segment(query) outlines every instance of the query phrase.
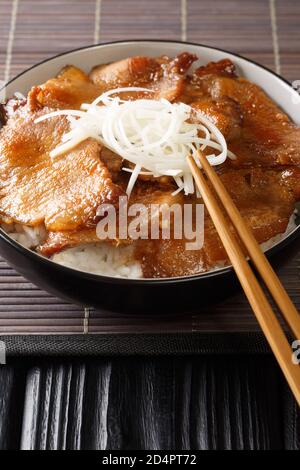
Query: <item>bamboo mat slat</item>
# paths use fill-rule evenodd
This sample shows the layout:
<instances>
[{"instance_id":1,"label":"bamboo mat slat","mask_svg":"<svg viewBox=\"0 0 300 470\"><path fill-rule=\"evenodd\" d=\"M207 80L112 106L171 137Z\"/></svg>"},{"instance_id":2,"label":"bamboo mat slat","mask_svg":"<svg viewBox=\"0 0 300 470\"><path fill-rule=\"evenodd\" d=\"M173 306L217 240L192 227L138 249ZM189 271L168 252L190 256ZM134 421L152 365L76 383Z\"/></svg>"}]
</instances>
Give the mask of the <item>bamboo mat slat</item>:
<instances>
[{"instance_id":1,"label":"bamboo mat slat","mask_svg":"<svg viewBox=\"0 0 300 470\"><path fill-rule=\"evenodd\" d=\"M16 22L11 69L11 76L15 75L34 63L56 54L83 46L92 44L94 40L95 14L95 0L56 0L19 0L18 12Z\"/></svg>"},{"instance_id":2,"label":"bamboo mat slat","mask_svg":"<svg viewBox=\"0 0 300 470\"><path fill-rule=\"evenodd\" d=\"M269 0L254 0L250 1L228 0L225 2L221 0L210 1L206 0L201 2L193 1L187 1L187 40L194 42L198 42L230 50L242 54L263 64L274 69L274 63L272 37L272 29L269 11Z\"/></svg>"},{"instance_id":3,"label":"bamboo mat slat","mask_svg":"<svg viewBox=\"0 0 300 470\"><path fill-rule=\"evenodd\" d=\"M212 45L240 53L282 73L289 80L300 79L299 49L300 45L300 2L296 0L226 0L150 0L0 0L0 80L11 77L37 62L58 53L97 42L143 38L184 40ZM4 261L0 259L0 334L45 334L176 332L193 332L259 331L258 326L242 294L238 294L219 305L204 308L199 312L170 316L124 315L114 312L98 311L71 305L42 291L13 271ZM280 272L285 285L296 304L300 309L300 255Z\"/></svg>"},{"instance_id":4,"label":"bamboo mat slat","mask_svg":"<svg viewBox=\"0 0 300 470\"><path fill-rule=\"evenodd\" d=\"M122 1L116 0L102 1L101 14L100 37L101 42L105 41L148 38L151 39L181 39L181 0L128 0Z\"/></svg>"},{"instance_id":5,"label":"bamboo mat slat","mask_svg":"<svg viewBox=\"0 0 300 470\"><path fill-rule=\"evenodd\" d=\"M281 64L281 74L291 80L300 80L300 2L292 0L277 0L276 14L277 20L277 28L279 41L278 41Z\"/></svg>"},{"instance_id":6,"label":"bamboo mat slat","mask_svg":"<svg viewBox=\"0 0 300 470\"><path fill-rule=\"evenodd\" d=\"M9 0L2 0L0 3L0 81L5 79L5 69L7 54L8 41L9 37L10 23L12 8L12 2Z\"/></svg>"}]
</instances>

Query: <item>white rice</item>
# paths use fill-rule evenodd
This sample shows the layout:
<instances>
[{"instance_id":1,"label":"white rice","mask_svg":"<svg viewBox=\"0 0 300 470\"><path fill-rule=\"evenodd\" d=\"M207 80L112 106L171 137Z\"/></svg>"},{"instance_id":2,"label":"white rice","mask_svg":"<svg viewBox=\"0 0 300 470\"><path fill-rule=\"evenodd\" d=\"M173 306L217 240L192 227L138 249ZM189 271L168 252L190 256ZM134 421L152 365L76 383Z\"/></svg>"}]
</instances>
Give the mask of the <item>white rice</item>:
<instances>
[{"instance_id":1,"label":"white rice","mask_svg":"<svg viewBox=\"0 0 300 470\"><path fill-rule=\"evenodd\" d=\"M93 244L83 245L73 248L67 249L53 256L52 260L58 263L81 271L115 277L134 278L142 278L143 275L140 263L135 260L133 256L133 246L114 246L108 243L100 243L98 244Z\"/></svg>"},{"instance_id":2,"label":"white rice","mask_svg":"<svg viewBox=\"0 0 300 470\"><path fill-rule=\"evenodd\" d=\"M142 269L140 263L135 260L133 254L133 247L130 245L124 245L116 246L103 242L99 243L82 245L72 248L67 249L53 256L52 260L57 263L80 271L97 274L115 277L132 278L143 278ZM2 224L1 227L15 240L27 248L34 249L46 239L47 233L43 227L32 228L16 224L12 225ZM269 240L261 244L263 251L265 251L273 246L288 235L296 226L296 214L292 214L286 231L273 237ZM221 261L211 270L219 269L227 264Z\"/></svg>"},{"instance_id":3,"label":"white rice","mask_svg":"<svg viewBox=\"0 0 300 470\"><path fill-rule=\"evenodd\" d=\"M23 246L30 249L35 248L47 239L47 230L42 226L34 227L34 228L19 224L0 224L1 228L10 235L10 237L19 243Z\"/></svg>"}]
</instances>

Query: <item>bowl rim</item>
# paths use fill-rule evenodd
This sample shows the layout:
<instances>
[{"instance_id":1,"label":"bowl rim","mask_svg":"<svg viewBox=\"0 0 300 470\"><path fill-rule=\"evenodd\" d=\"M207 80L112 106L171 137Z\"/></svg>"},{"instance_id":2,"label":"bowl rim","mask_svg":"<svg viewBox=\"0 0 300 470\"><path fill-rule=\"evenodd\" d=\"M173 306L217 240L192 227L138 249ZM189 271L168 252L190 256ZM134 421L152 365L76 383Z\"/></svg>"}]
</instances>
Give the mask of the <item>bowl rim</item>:
<instances>
[{"instance_id":1,"label":"bowl rim","mask_svg":"<svg viewBox=\"0 0 300 470\"><path fill-rule=\"evenodd\" d=\"M0 238L6 243L23 255L28 256L34 261L42 263L46 266L58 269L67 275L71 274L76 277L80 277L87 280L100 281L112 284L120 284L143 285L141 284L154 285L193 282L214 277L222 276L234 272L233 267L230 265L206 272L184 276L160 278L129 278L108 276L100 274L91 273L66 266L44 257L32 250L23 246L12 238L0 226ZM289 87L293 91L298 94L289 81L274 71L259 63L242 55L222 48L211 46L205 44L186 41L162 39L135 39L116 41L111 41L84 46L66 51L44 59L24 70L12 78L0 88L0 92L6 88L19 78L43 64L51 61L57 58L80 51L88 50L99 47L112 45L146 43L174 44L200 47L221 52L240 58L249 63L268 72ZM279 251L294 240L300 235L300 224L287 235L287 236L265 251L267 257L271 256Z\"/></svg>"}]
</instances>

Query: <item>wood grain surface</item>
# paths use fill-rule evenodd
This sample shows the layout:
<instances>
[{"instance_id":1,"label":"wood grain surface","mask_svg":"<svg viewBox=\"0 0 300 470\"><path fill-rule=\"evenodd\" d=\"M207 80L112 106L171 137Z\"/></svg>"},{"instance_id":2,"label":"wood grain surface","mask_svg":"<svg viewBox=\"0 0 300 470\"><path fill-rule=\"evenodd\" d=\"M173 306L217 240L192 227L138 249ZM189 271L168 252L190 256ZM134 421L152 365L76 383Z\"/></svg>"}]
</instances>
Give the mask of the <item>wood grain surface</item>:
<instances>
[{"instance_id":1,"label":"wood grain surface","mask_svg":"<svg viewBox=\"0 0 300 470\"><path fill-rule=\"evenodd\" d=\"M257 356L209 356L152 359L97 358L87 361L62 358L45 362L40 359L11 360L7 366L0 368L0 449L44 450L69 449L120 450L187 450L228 449L246 450L283 449L300 450L300 415L272 357L261 356L257 368Z\"/></svg>"},{"instance_id":2,"label":"wood grain surface","mask_svg":"<svg viewBox=\"0 0 300 470\"><path fill-rule=\"evenodd\" d=\"M37 62L60 52L89 44L114 40L145 38L186 40L224 48L242 54L263 64L280 73L289 80L300 79L299 51L300 37L300 2L296 0L209 0L61 0L0 0L0 79L5 81ZM36 288L11 269L4 261L0 259L0 334L101 333L178 332L192 332L257 331L259 327L242 294L238 294L221 304L205 308L191 314L184 312L180 315L155 318L144 315L123 315L70 305ZM300 254L280 274L285 286L299 309L300 306L300 289L299 276Z\"/></svg>"}]
</instances>

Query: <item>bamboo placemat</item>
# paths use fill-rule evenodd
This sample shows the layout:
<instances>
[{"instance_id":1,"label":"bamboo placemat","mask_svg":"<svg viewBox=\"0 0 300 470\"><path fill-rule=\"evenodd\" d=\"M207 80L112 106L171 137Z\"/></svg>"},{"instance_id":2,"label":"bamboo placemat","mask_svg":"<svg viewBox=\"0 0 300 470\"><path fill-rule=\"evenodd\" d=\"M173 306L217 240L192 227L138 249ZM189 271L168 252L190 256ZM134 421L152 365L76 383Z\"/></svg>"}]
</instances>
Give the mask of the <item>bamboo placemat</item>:
<instances>
[{"instance_id":1,"label":"bamboo placemat","mask_svg":"<svg viewBox=\"0 0 300 470\"><path fill-rule=\"evenodd\" d=\"M61 52L94 43L116 40L152 38L183 40L202 43L227 49L240 53L263 64L280 73L289 80L300 79L299 51L300 37L300 2L296 0L206 0L42 0L0 0L0 80L6 80L41 60ZM189 332L258 332L258 326L243 296L239 294L219 305L205 308L198 313L155 318L143 315L123 315L70 305L38 289L15 272L4 261L0 259L0 334L47 334ZM285 285L296 304L300 309L299 271L300 259L300 254L280 273Z\"/></svg>"}]
</instances>

